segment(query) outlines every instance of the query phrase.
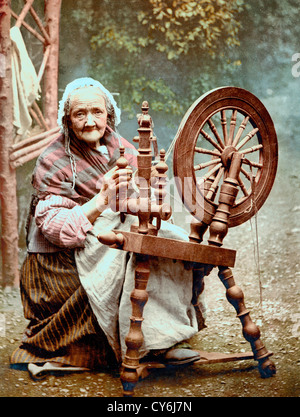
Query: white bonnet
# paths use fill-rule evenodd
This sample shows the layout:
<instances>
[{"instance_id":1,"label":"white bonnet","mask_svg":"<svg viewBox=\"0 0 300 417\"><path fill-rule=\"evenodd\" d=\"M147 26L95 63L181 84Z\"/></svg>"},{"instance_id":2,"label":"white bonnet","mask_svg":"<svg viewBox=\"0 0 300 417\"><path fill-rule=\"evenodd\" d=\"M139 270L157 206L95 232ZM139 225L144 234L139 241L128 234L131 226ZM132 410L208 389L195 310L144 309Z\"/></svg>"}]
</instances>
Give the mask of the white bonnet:
<instances>
[{"instance_id":1,"label":"white bonnet","mask_svg":"<svg viewBox=\"0 0 300 417\"><path fill-rule=\"evenodd\" d=\"M83 87L90 86L94 86L100 89L107 96L115 110L115 126L119 125L121 121L121 110L118 108L115 100L111 93L98 81L97 81L92 78L88 77L79 78L74 80L67 85L63 94L62 98L59 103L58 114L58 118L57 123L63 131L63 125L62 120L64 116L64 106L70 94L76 89Z\"/></svg>"}]
</instances>

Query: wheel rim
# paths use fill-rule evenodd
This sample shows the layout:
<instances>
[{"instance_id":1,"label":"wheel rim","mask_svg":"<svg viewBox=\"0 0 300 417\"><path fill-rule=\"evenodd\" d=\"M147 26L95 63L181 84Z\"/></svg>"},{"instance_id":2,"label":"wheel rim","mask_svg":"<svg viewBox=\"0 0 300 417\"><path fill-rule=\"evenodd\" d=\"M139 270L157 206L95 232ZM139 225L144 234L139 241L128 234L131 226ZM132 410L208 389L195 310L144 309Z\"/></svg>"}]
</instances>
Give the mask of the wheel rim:
<instances>
[{"instance_id":1,"label":"wheel rim","mask_svg":"<svg viewBox=\"0 0 300 417\"><path fill-rule=\"evenodd\" d=\"M222 87L211 91L198 99L190 108L184 117L177 132L174 150L173 165L174 174L179 193L186 208L200 221L210 224L217 207L218 191L222 182L228 171L231 152L238 151L244 155L239 181L239 193L229 218L229 228L238 225L248 220L260 209L271 191L275 178L278 160L278 150L276 133L271 117L262 103L252 94L244 89L233 87Z\"/></svg>"}]
</instances>

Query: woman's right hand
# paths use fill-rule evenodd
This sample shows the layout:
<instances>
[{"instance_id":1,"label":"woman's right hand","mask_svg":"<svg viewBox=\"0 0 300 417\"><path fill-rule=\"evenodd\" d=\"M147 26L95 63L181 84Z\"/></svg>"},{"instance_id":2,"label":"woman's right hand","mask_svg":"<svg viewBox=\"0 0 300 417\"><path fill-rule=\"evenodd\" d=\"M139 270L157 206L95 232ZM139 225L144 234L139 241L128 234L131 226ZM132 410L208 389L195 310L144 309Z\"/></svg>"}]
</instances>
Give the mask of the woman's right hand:
<instances>
[{"instance_id":1,"label":"woman's right hand","mask_svg":"<svg viewBox=\"0 0 300 417\"><path fill-rule=\"evenodd\" d=\"M132 168L128 167L124 169L119 169L118 167L114 167L103 176L103 180L102 184L101 189L97 196L97 209L101 212L106 208L110 208L113 210L117 210L117 197L122 198L125 196L132 176ZM122 196L118 194L122 194Z\"/></svg>"},{"instance_id":2,"label":"woman's right hand","mask_svg":"<svg viewBox=\"0 0 300 417\"><path fill-rule=\"evenodd\" d=\"M118 167L114 167L114 168L107 172L101 179L102 184L99 193L96 195L89 201L82 206L83 211L90 222L93 224L98 217L105 209L110 208L113 210L117 210L117 198L119 191L123 194L122 190L127 191L128 186L132 176L132 169L128 167L124 169L118 169Z\"/></svg>"}]
</instances>

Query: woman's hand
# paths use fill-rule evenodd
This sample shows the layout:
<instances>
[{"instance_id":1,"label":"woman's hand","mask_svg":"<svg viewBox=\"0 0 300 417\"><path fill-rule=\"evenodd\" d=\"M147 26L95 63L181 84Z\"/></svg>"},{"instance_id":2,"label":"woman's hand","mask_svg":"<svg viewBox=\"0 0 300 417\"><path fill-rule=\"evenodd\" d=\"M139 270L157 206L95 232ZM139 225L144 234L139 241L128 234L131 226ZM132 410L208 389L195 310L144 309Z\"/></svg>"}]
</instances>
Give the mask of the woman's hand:
<instances>
[{"instance_id":1,"label":"woman's hand","mask_svg":"<svg viewBox=\"0 0 300 417\"><path fill-rule=\"evenodd\" d=\"M83 204L82 208L86 216L91 223L94 223L98 217L105 209L110 208L115 209L118 195L119 193L119 199L126 197L126 192L130 182L132 175L132 171L130 167L123 169L118 169L118 167L114 167L103 176L102 181L102 185L99 193L89 201L87 203Z\"/></svg>"},{"instance_id":2,"label":"woman's hand","mask_svg":"<svg viewBox=\"0 0 300 417\"><path fill-rule=\"evenodd\" d=\"M117 196L119 200L126 198L128 186L130 181L132 177L132 168L128 167L124 169L118 169L118 167L114 167L104 175L101 189L97 196L97 208L101 213L104 209L109 207L113 210L117 210Z\"/></svg>"}]
</instances>

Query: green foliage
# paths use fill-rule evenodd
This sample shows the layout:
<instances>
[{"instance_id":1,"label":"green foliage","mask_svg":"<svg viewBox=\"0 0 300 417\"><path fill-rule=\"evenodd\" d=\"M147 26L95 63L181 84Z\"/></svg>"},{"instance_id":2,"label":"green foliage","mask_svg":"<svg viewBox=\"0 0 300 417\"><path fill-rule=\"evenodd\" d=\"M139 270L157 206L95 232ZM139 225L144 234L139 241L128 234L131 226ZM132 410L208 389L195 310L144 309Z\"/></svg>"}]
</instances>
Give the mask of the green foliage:
<instances>
[{"instance_id":1,"label":"green foliage","mask_svg":"<svg viewBox=\"0 0 300 417\"><path fill-rule=\"evenodd\" d=\"M110 89L121 93L122 107L132 115L136 114L143 100L149 100L152 111L161 111L175 115L181 114L191 103L191 99L196 98L208 87L212 86L214 77L206 77L209 66L213 60L216 68L220 68L221 56L234 50L239 45L238 34L240 26L238 15L243 10L244 2L240 0L209 0L205 1L171 0L162 1L154 0L128 0L124 1L110 0L79 0L68 19L69 23L71 18L81 39L89 39L91 49L90 74L98 79ZM66 4L71 0L65 0Z\"/></svg>"},{"instance_id":2,"label":"green foliage","mask_svg":"<svg viewBox=\"0 0 300 417\"><path fill-rule=\"evenodd\" d=\"M181 104L177 102L174 91L169 87L165 83L162 79L154 80L147 80L145 76L142 77L126 80L125 85L127 90L132 92L132 103L124 109L130 112L133 103L140 107L143 100L147 97L151 96L151 110L155 112L156 111L162 111L165 113L171 114L178 115L182 114L183 109Z\"/></svg>"},{"instance_id":3,"label":"green foliage","mask_svg":"<svg viewBox=\"0 0 300 417\"><path fill-rule=\"evenodd\" d=\"M132 116L139 112L142 100L148 100L152 110L159 111L176 116L183 113L200 95L215 87L232 84L246 88L260 96L262 91L284 85L283 76L285 70L290 73L291 57L297 50L297 40L300 36L300 27L297 22L298 18L299 0L197 0L79 0L75 2L71 0L63 0L62 7L61 42L65 51L61 55L61 73L66 73L81 65L88 74L98 79L112 91L120 93L122 108Z\"/></svg>"},{"instance_id":4,"label":"green foliage","mask_svg":"<svg viewBox=\"0 0 300 417\"><path fill-rule=\"evenodd\" d=\"M177 59L184 55L189 54L191 50L204 51L214 57L218 48L225 46L234 46L239 44L237 37L240 24L236 19L236 15L242 10L243 1L227 1L219 0L191 1L187 0L179 1L169 0L164 2L157 0L149 0L153 9L143 10L138 15L139 21L148 28L148 44L155 43L158 50L167 54L168 60Z\"/></svg>"}]
</instances>

